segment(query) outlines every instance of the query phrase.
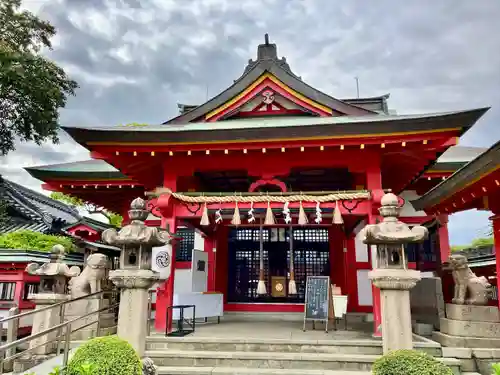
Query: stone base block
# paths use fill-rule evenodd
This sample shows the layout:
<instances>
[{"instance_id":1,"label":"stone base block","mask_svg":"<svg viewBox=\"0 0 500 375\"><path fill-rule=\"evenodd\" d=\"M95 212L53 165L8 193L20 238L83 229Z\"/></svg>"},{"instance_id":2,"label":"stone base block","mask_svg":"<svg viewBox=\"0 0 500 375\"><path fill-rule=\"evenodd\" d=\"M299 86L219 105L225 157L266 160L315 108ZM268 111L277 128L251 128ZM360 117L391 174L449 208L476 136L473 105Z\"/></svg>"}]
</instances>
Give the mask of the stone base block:
<instances>
[{"instance_id":1,"label":"stone base block","mask_svg":"<svg viewBox=\"0 0 500 375\"><path fill-rule=\"evenodd\" d=\"M476 372L478 369L477 364L475 359L471 358L469 359L460 359L460 364L461 362L460 368L462 372Z\"/></svg>"},{"instance_id":2,"label":"stone base block","mask_svg":"<svg viewBox=\"0 0 500 375\"><path fill-rule=\"evenodd\" d=\"M446 318L452 320L472 321L481 322L487 322L500 323L500 311L498 307L492 306L482 306L464 305L446 304Z\"/></svg>"},{"instance_id":3,"label":"stone base block","mask_svg":"<svg viewBox=\"0 0 500 375\"><path fill-rule=\"evenodd\" d=\"M95 314L76 321L72 325L72 330L74 330L89 324L92 325L80 329L71 335L72 340L86 340L96 336L97 334L97 318L100 322L100 336L104 335L104 329L116 326L115 315L113 312L102 312L99 314ZM99 299L89 299L69 303L65 312L65 320L67 321L72 320L92 312L99 310L99 305L101 302L101 309L109 305L109 301L105 300L99 301Z\"/></svg>"},{"instance_id":4,"label":"stone base block","mask_svg":"<svg viewBox=\"0 0 500 375\"><path fill-rule=\"evenodd\" d=\"M492 365L500 362L500 359L476 359L477 371L482 375L488 375L493 374L493 372Z\"/></svg>"},{"instance_id":5,"label":"stone base block","mask_svg":"<svg viewBox=\"0 0 500 375\"><path fill-rule=\"evenodd\" d=\"M51 355L34 355L30 356L30 355L23 356L15 360L13 364L13 374L22 374L28 370L54 357L55 354Z\"/></svg>"},{"instance_id":6,"label":"stone base block","mask_svg":"<svg viewBox=\"0 0 500 375\"><path fill-rule=\"evenodd\" d=\"M500 337L500 323L463 320L453 320L445 318L440 319L441 332L444 333L456 336L471 337L492 338L496 338Z\"/></svg>"},{"instance_id":7,"label":"stone base block","mask_svg":"<svg viewBox=\"0 0 500 375\"><path fill-rule=\"evenodd\" d=\"M413 332L421 336L431 336L433 331L434 331L434 326L433 324L419 323L415 323L411 326L413 326Z\"/></svg>"},{"instance_id":8,"label":"stone base block","mask_svg":"<svg viewBox=\"0 0 500 375\"><path fill-rule=\"evenodd\" d=\"M471 359L472 357L472 349L468 348L452 347L442 347L442 353L443 357L449 357L463 359Z\"/></svg>"},{"instance_id":9,"label":"stone base block","mask_svg":"<svg viewBox=\"0 0 500 375\"><path fill-rule=\"evenodd\" d=\"M438 342L443 346L467 348L500 348L500 338L491 338L469 337L457 336L451 335L441 332L433 332L432 337L433 340Z\"/></svg>"}]
</instances>

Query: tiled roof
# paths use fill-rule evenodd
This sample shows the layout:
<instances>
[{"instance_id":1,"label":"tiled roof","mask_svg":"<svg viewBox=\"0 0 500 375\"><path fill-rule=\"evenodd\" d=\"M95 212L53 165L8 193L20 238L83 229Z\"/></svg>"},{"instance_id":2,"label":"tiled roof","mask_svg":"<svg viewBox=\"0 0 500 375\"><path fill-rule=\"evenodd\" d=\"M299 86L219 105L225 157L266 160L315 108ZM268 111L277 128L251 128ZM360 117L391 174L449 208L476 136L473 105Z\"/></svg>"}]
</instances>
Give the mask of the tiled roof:
<instances>
[{"instance_id":1,"label":"tiled roof","mask_svg":"<svg viewBox=\"0 0 500 375\"><path fill-rule=\"evenodd\" d=\"M492 146L459 169L446 179L434 187L421 197L411 202L417 210L421 210L432 207L446 199L452 194L458 192L473 181L477 181L482 176L490 173L498 167L500 160L500 140Z\"/></svg>"},{"instance_id":2,"label":"tiled roof","mask_svg":"<svg viewBox=\"0 0 500 375\"><path fill-rule=\"evenodd\" d=\"M6 233L21 230L29 230L46 233L57 231L65 224L75 222L80 219L77 209L55 200L4 178L0 176L0 199L4 201L7 207L8 216L6 222L0 225L0 233Z\"/></svg>"}]
</instances>

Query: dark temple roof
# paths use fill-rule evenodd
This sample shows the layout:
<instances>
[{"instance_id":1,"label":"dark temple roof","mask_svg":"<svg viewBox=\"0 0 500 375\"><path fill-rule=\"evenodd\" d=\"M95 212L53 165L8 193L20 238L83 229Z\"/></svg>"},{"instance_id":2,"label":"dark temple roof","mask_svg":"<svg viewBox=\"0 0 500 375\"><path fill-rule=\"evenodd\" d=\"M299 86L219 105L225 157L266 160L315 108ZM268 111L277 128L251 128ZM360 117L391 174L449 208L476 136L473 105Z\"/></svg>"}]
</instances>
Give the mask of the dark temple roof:
<instances>
[{"instance_id":1,"label":"dark temple roof","mask_svg":"<svg viewBox=\"0 0 500 375\"><path fill-rule=\"evenodd\" d=\"M65 231L68 231L69 229L78 225L83 225L95 230L95 231L100 232L110 228L116 228L114 225L93 219L89 217L82 217L79 221L66 225L64 228Z\"/></svg>"},{"instance_id":2,"label":"dark temple roof","mask_svg":"<svg viewBox=\"0 0 500 375\"><path fill-rule=\"evenodd\" d=\"M375 112L332 97L308 85L292 72L285 58L278 58L276 44L270 43L266 33L265 43L258 46L257 60L250 60L241 77L235 80L233 85L205 103L194 108L172 119L165 122L164 124L172 124L193 122L198 120L207 113L218 107L243 91L256 80L265 73L268 72L275 76L283 83L306 97L334 110L353 116L370 114L374 114Z\"/></svg>"},{"instance_id":3,"label":"dark temple roof","mask_svg":"<svg viewBox=\"0 0 500 375\"><path fill-rule=\"evenodd\" d=\"M500 166L500 140L484 152L458 170L453 174L418 199L411 202L415 209L419 210L423 210L434 206L455 193L461 190L474 181L488 174Z\"/></svg>"},{"instance_id":4,"label":"dark temple roof","mask_svg":"<svg viewBox=\"0 0 500 375\"><path fill-rule=\"evenodd\" d=\"M389 109L387 104L387 100L390 96L390 94L380 95L382 96L370 97L351 98L345 99L339 99L340 101L368 110L383 114L389 114ZM198 107L198 105L187 104L177 103L180 115L182 115Z\"/></svg>"},{"instance_id":5,"label":"dark temple roof","mask_svg":"<svg viewBox=\"0 0 500 375\"><path fill-rule=\"evenodd\" d=\"M133 144L139 142L185 143L224 142L232 141L259 140L273 141L281 139L285 131L292 135L294 139L302 139L313 136L329 137L359 135L380 135L401 132L446 130L452 128L461 128L460 135L468 129L489 109L480 107L480 109L416 115L389 115L314 117L293 117L226 120L215 124L210 122L192 123L187 126L183 124L177 124L166 127L162 125L149 125L132 129L127 127L94 127L90 126L72 127L62 127L70 136L85 147L90 143L120 142Z\"/></svg>"},{"instance_id":6,"label":"dark temple roof","mask_svg":"<svg viewBox=\"0 0 500 375\"><path fill-rule=\"evenodd\" d=\"M6 233L21 230L29 230L46 233L59 233L63 225L75 222L80 219L77 209L43 195L16 183L8 180L0 176L0 199L5 202L7 210L7 218L6 222L0 225L0 233Z\"/></svg>"},{"instance_id":7,"label":"dark temple roof","mask_svg":"<svg viewBox=\"0 0 500 375\"><path fill-rule=\"evenodd\" d=\"M118 170L104 161L99 159L90 160L68 163L64 163L24 168L33 177L45 181L55 177L58 178L66 178L78 180L95 180L99 179L114 180L128 180L128 177Z\"/></svg>"}]
</instances>

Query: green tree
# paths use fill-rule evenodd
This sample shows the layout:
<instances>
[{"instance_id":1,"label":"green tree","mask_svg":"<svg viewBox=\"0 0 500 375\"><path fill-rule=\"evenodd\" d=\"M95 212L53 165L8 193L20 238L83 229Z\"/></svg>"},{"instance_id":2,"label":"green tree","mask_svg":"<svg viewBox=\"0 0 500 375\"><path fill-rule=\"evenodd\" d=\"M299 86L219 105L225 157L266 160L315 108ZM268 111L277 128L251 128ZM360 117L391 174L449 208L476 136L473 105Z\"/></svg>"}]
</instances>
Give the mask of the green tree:
<instances>
[{"instance_id":1,"label":"green tree","mask_svg":"<svg viewBox=\"0 0 500 375\"><path fill-rule=\"evenodd\" d=\"M56 200L66 203L73 206L79 206L83 207L85 203L82 199L70 195L64 194L60 192L53 192L50 194L50 198Z\"/></svg>"},{"instance_id":2,"label":"green tree","mask_svg":"<svg viewBox=\"0 0 500 375\"><path fill-rule=\"evenodd\" d=\"M0 248L7 249L37 250L46 252L51 250L54 245L58 244L63 245L66 251L71 251L75 248L71 238L61 236L45 234L27 230L17 231L0 235Z\"/></svg>"},{"instance_id":3,"label":"green tree","mask_svg":"<svg viewBox=\"0 0 500 375\"><path fill-rule=\"evenodd\" d=\"M50 194L50 198L75 206L83 208L90 214L94 214L95 213L104 215L108 219L109 224L120 227L124 218L120 215L115 213L108 210L103 207L92 204L93 203L86 202L80 198L58 192L54 192Z\"/></svg>"},{"instance_id":4,"label":"green tree","mask_svg":"<svg viewBox=\"0 0 500 375\"><path fill-rule=\"evenodd\" d=\"M59 126L59 109L65 107L68 95L74 95L75 90L78 86L76 82L68 78L64 70L39 53L43 48L52 49L50 40L56 33L55 29L49 22L41 20L31 12L20 10L21 0L0 0L0 155L4 155L15 149L15 140L17 136L23 141L33 141L38 144L48 140L57 143L58 139L57 133Z\"/></svg>"},{"instance_id":5,"label":"green tree","mask_svg":"<svg viewBox=\"0 0 500 375\"><path fill-rule=\"evenodd\" d=\"M494 243L493 237L488 237L486 238L477 238L472 241L471 245L474 247L484 246L493 245Z\"/></svg>"}]
</instances>

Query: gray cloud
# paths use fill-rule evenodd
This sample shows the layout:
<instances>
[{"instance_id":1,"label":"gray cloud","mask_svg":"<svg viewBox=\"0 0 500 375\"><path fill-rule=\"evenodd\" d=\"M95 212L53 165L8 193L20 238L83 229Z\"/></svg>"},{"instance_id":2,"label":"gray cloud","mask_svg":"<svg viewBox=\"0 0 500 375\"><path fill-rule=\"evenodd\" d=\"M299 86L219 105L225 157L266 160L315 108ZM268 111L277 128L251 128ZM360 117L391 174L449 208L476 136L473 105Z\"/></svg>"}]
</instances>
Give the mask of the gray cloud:
<instances>
[{"instance_id":1,"label":"gray cloud","mask_svg":"<svg viewBox=\"0 0 500 375\"><path fill-rule=\"evenodd\" d=\"M248 59L255 58L257 44L262 42L265 31L278 46L278 53L286 57L293 70L310 84L336 97L351 97L355 95L355 75L360 78L361 95L369 96L391 92L390 107L401 113L435 111L493 105L500 102L500 35L498 31L500 4L497 0L484 0L479 2L448 0L422 0L416 1L380 0L373 6L363 0L338 1L308 0L84 0L26 0L25 5L53 23L58 31L53 50L47 54L64 67L82 86L61 115L63 125L89 124L104 125L132 122L160 123L175 115L177 102L196 104L205 101L208 92L211 97L228 86L241 74ZM60 146L46 145L40 148L21 143L17 151L1 161L0 173L17 180L22 179L32 187L40 185L20 170L20 166L84 159L88 157L88 152L64 138ZM465 145L488 146L499 138L500 106L496 106L461 140ZM466 243L469 230L452 232L454 243ZM481 228L488 224L481 220Z\"/></svg>"}]
</instances>

